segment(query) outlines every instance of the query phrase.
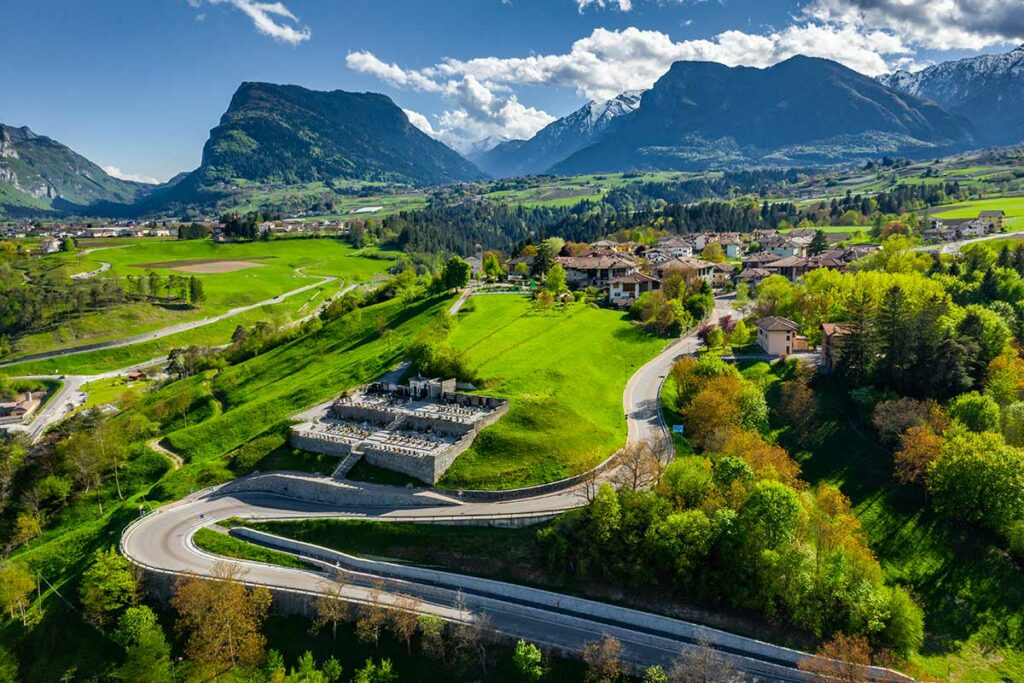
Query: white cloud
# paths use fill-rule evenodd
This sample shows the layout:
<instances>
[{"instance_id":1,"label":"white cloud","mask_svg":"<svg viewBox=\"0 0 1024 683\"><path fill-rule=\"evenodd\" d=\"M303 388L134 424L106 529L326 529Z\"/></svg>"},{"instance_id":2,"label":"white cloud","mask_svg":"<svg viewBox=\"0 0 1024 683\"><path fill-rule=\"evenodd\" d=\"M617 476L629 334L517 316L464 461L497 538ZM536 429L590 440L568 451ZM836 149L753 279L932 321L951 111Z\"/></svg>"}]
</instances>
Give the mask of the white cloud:
<instances>
[{"instance_id":1,"label":"white cloud","mask_svg":"<svg viewBox=\"0 0 1024 683\"><path fill-rule=\"evenodd\" d=\"M385 63L370 52L363 51L348 53L345 64L351 69L377 77L396 87L440 94L451 106L440 115L436 129L420 114L405 110L411 122L425 132L464 152L476 142L487 138L512 139L528 138L555 119L542 110L522 104L508 86L477 78L472 74L460 74L450 70L447 76L436 68L417 70L404 69L398 65Z\"/></svg>"},{"instance_id":2,"label":"white cloud","mask_svg":"<svg viewBox=\"0 0 1024 683\"><path fill-rule=\"evenodd\" d=\"M511 139L528 137L554 119L546 112L520 103L515 88L549 86L574 89L578 95L595 100L607 100L627 90L648 89L677 61L711 61L733 66L767 67L796 55L829 58L872 77L899 68L916 68L915 54L909 43L896 33L851 22L827 21L808 18L801 23L759 35L732 29L707 39L676 41L663 32L630 27L622 30L596 29L573 43L567 52L516 57L482 57L465 60L446 58L433 65L411 69L383 61L369 51L350 52L345 60L350 69L376 77L396 87L439 94L449 105L432 129L439 138L460 149L485 137ZM620 0L578 0L581 9L592 3L603 6ZM819 2L840 2L844 0L815 0Z\"/></svg>"},{"instance_id":3,"label":"white cloud","mask_svg":"<svg viewBox=\"0 0 1024 683\"><path fill-rule=\"evenodd\" d=\"M103 168L106 173L111 176L118 179L148 184L159 184L161 181L153 177L128 173L115 166L110 165Z\"/></svg>"},{"instance_id":4,"label":"white cloud","mask_svg":"<svg viewBox=\"0 0 1024 683\"><path fill-rule=\"evenodd\" d=\"M433 128L428 119L422 114L412 110L403 108L403 111L406 115L410 123L424 133L432 137L437 137L438 133Z\"/></svg>"},{"instance_id":5,"label":"white cloud","mask_svg":"<svg viewBox=\"0 0 1024 683\"><path fill-rule=\"evenodd\" d=\"M602 9L606 7L616 7L619 11L627 12L632 9L632 0L576 0L578 9L581 13L591 6Z\"/></svg>"},{"instance_id":6,"label":"white cloud","mask_svg":"<svg viewBox=\"0 0 1024 683\"><path fill-rule=\"evenodd\" d=\"M553 121L554 117L540 109L523 105L514 94L499 94L495 86L479 81L471 74L458 81L450 81L446 87L446 97L456 105L452 109L444 111L439 118L440 131L438 137L456 148L464 151L475 142L489 138L506 139L526 139Z\"/></svg>"},{"instance_id":7,"label":"white cloud","mask_svg":"<svg viewBox=\"0 0 1024 683\"><path fill-rule=\"evenodd\" d=\"M974 49L1024 40L1024 4L1019 0L814 0L805 10L805 15L818 21L870 30L884 30L911 44L938 50L946 50L960 48Z\"/></svg>"},{"instance_id":8,"label":"white cloud","mask_svg":"<svg viewBox=\"0 0 1024 683\"><path fill-rule=\"evenodd\" d=\"M346 58L346 65L356 71L372 75L397 87L414 89L431 92L439 92L443 91L443 86L433 80L423 72L414 70L405 70L395 64L387 64L368 51L349 52Z\"/></svg>"},{"instance_id":9,"label":"white cloud","mask_svg":"<svg viewBox=\"0 0 1024 683\"><path fill-rule=\"evenodd\" d=\"M256 0L187 0L190 6L197 8L201 7L204 1L214 5L227 4L239 10L249 17L257 31L275 40L293 45L296 45L311 38L311 31L301 23L295 15L281 2L263 2Z\"/></svg>"}]
</instances>

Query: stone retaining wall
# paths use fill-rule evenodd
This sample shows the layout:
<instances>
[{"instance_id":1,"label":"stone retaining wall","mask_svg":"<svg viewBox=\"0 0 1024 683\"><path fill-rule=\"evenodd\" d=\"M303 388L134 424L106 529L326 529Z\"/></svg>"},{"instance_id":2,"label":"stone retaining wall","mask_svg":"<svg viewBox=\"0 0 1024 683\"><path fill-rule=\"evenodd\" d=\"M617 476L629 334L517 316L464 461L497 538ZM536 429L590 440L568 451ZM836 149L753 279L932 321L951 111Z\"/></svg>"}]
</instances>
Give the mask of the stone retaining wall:
<instances>
[{"instance_id":1,"label":"stone retaining wall","mask_svg":"<svg viewBox=\"0 0 1024 683\"><path fill-rule=\"evenodd\" d=\"M435 484L460 454L472 445L477 432L471 431L454 444L439 452L416 454L398 453L366 443L362 448L363 457L368 464L399 472L413 477L429 484Z\"/></svg>"},{"instance_id":2,"label":"stone retaining wall","mask_svg":"<svg viewBox=\"0 0 1024 683\"><path fill-rule=\"evenodd\" d=\"M292 447L300 450L324 454L339 457L344 457L351 453L352 447L350 443L340 440L334 440L330 434L303 429L303 424L291 428L290 441Z\"/></svg>"},{"instance_id":3,"label":"stone retaining wall","mask_svg":"<svg viewBox=\"0 0 1024 683\"><path fill-rule=\"evenodd\" d=\"M411 505L436 506L445 504L436 498L418 498L405 489L383 486L360 484L357 492L353 486L326 476L320 477L303 473L287 472L270 472L249 475L229 482L218 489L218 495L242 492L267 493L313 502L339 506L349 506L357 503L361 505L407 507Z\"/></svg>"}]
</instances>

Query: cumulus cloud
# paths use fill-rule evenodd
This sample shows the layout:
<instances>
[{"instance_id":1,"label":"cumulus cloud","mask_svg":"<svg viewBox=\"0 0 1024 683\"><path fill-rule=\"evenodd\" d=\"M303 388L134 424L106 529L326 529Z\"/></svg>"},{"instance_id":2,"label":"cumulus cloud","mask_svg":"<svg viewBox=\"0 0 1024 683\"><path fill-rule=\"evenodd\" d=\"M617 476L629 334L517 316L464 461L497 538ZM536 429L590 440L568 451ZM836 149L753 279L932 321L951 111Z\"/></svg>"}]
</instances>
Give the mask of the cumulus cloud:
<instances>
[{"instance_id":1,"label":"cumulus cloud","mask_svg":"<svg viewBox=\"0 0 1024 683\"><path fill-rule=\"evenodd\" d=\"M899 68L919 68L912 44L897 33L852 21L826 20L808 17L801 23L760 35L732 29L706 39L676 41L663 32L632 27L620 30L597 29L574 42L566 52L513 57L446 58L434 64L414 69L383 61L369 51L350 52L345 60L349 68L378 78L398 88L438 94L450 105L434 126L437 137L459 148L486 137L512 139L529 137L553 119L548 113L521 103L515 91L521 87L551 86L574 89L579 96L595 100L607 100L627 90L648 89L677 61L711 61L733 66L767 67L798 54L831 59L872 77ZM582 8L592 4L609 5L620 0L577 0ZM821 3L845 0L814 0Z\"/></svg>"},{"instance_id":2,"label":"cumulus cloud","mask_svg":"<svg viewBox=\"0 0 1024 683\"><path fill-rule=\"evenodd\" d=\"M403 111L406 115L410 123L424 133L432 137L437 137L438 133L433 128L426 116L413 110L403 108Z\"/></svg>"},{"instance_id":3,"label":"cumulus cloud","mask_svg":"<svg viewBox=\"0 0 1024 683\"><path fill-rule=\"evenodd\" d=\"M475 142L489 138L506 139L526 139L553 121L554 117L542 110L519 103L517 95L499 92L494 85L481 82L470 74L459 81L451 81L446 88L446 96L455 103L454 107L443 112L439 119L440 130L439 137L456 148L464 151Z\"/></svg>"},{"instance_id":4,"label":"cumulus cloud","mask_svg":"<svg viewBox=\"0 0 1024 683\"><path fill-rule=\"evenodd\" d=\"M300 23L297 17L281 2L263 2L256 0L186 0L194 8L200 8L204 2L214 5L229 5L245 14L252 22L257 31L280 42L296 45L311 38L311 31Z\"/></svg>"},{"instance_id":5,"label":"cumulus cloud","mask_svg":"<svg viewBox=\"0 0 1024 683\"><path fill-rule=\"evenodd\" d=\"M125 172L115 166L111 165L102 168L107 174L115 178L127 181L132 181L147 184L160 184L159 180L153 177L149 176L133 174Z\"/></svg>"},{"instance_id":6,"label":"cumulus cloud","mask_svg":"<svg viewBox=\"0 0 1024 683\"><path fill-rule=\"evenodd\" d=\"M938 50L962 48L974 49L1024 40L1024 4L1018 0L814 0L805 10L806 16L818 21L873 30L884 30L900 37L908 43Z\"/></svg>"},{"instance_id":7,"label":"cumulus cloud","mask_svg":"<svg viewBox=\"0 0 1024 683\"><path fill-rule=\"evenodd\" d=\"M411 123L427 133L464 152L475 143L488 138L509 139L527 139L555 118L542 110L522 104L508 86L450 69L444 74L441 69L432 67L424 69L405 69L396 64L385 63L370 52L361 51L348 53L345 64L351 69L374 76L396 87L440 94L450 106L438 117L438 127L434 128L423 115L408 110L404 110Z\"/></svg>"}]
</instances>

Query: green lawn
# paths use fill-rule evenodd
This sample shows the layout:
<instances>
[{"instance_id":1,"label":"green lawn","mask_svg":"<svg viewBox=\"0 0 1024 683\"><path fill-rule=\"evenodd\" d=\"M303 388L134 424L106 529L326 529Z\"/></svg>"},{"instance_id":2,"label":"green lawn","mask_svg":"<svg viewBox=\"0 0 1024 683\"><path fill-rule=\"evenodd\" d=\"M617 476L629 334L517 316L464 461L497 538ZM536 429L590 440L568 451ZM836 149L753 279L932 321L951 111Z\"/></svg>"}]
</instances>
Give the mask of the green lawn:
<instances>
[{"instance_id":1,"label":"green lawn","mask_svg":"<svg viewBox=\"0 0 1024 683\"><path fill-rule=\"evenodd\" d=\"M927 637L924 650L912 663L931 676L946 681L947 669L955 674L953 680L991 682L1024 680L1024 654L1019 648L1024 626L1024 571L984 532L950 523L930 512L921 490L896 484L891 475L891 455L872 441L871 431L851 425L853 410L833 377L820 377L816 383L823 423L811 448L801 451L783 434L783 441L800 459L805 479L813 483L824 480L836 484L850 497L872 549L881 562L887 581L908 585L925 608ZM769 401L774 403L775 395L769 390Z\"/></svg>"},{"instance_id":2,"label":"green lawn","mask_svg":"<svg viewBox=\"0 0 1024 683\"><path fill-rule=\"evenodd\" d=\"M121 376L107 379L93 381L83 385L82 390L88 392L88 398L82 409L109 404L116 404L125 394L140 394L153 384L148 380L140 380L132 382L128 382Z\"/></svg>"},{"instance_id":3,"label":"green lawn","mask_svg":"<svg viewBox=\"0 0 1024 683\"><path fill-rule=\"evenodd\" d=\"M157 339L120 347L90 351L50 359L18 362L0 369L0 374L8 376L43 374L97 374L164 357L173 349L192 345L203 346L220 346L230 342L232 333L239 325L250 326L262 321L278 326L301 317L310 308L306 304L306 296L317 290L312 290L302 295L286 299L279 303L260 307L214 323ZM332 290L325 287L321 296L327 296Z\"/></svg>"},{"instance_id":4,"label":"green lawn","mask_svg":"<svg viewBox=\"0 0 1024 683\"><path fill-rule=\"evenodd\" d=\"M651 336L625 319L622 313L573 303L564 311L538 312L528 298L512 295L474 296L474 310L461 314L448 339L455 348L463 350L485 384L484 393L510 399L512 408L499 422L483 430L472 447L460 456L438 484L447 488L476 488L503 489L542 483L577 474L601 462L625 442L626 429L621 396L628 377L665 345L665 340Z\"/></svg>"},{"instance_id":5,"label":"green lawn","mask_svg":"<svg viewBox=\"0 0 1024 683\"><path fill-rule=\"evenodd\" d=\"M199 423L182 428L166 436L171 448L187 459L204 460L223 455L265 432L304 409L330 399L345 389L368 382L399 363L405 355L408 345L424 327L434 322L451 303L451 297L444 296L407 305L395 300L364 309L332 322L315 334L308 335L224 370L213 379L195 376L178 384L198 390L204 384L209 386L202 391L217 405L213 415ZM384 340L376 329L381 321L394 334Z\"/></svg>"}]
</instances>

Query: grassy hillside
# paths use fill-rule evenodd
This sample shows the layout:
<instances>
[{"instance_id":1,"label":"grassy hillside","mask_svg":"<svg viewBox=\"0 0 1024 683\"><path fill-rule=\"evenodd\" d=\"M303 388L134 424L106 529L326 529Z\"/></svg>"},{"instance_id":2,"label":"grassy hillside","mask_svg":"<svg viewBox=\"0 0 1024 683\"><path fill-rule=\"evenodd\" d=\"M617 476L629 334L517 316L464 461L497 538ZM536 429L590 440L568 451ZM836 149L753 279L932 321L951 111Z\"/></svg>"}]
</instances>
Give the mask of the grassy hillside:
<instances>
[{"instance_id":1,"label":"grassy hillside","mask_svg":"<svg viewBox=\"0 0 1024 683\"><path fill-rule=\"evenodd\" d=\"M793 444L793 452L799 455L805 478L812 483L824 480L836 484L852 501L871 548L881 562L887 581L909 585L925 609L927 639L923 651L912 660L922 674L943 680L972 681L983 683L1024 679L1024 655L1019 644L1024 620L1024 575L1017 564L992 539L978 529L959 526L933 513L921 491L893 480L891 455L873 440L871 429L857 425L854 409L833 378L822 377L815 384L822 422L814 441L802 451ZM788 444L788 431L782 429L782 441ZM777 392L768 392L770 402L777 397Z\"/></svg>"},{"instance_id":2,"label":"grassy hillside","mask_svg":"<svg viewBox=\"0 0 1024 683\"><path fill-rule=\"evenodd\" d=\"M187 459L198 461L223 455L303 409L330 399L346 388L370 381L401 361L408 345L425 326L436 320L450 303L450 297L440 297L407 306L396 300L361 310L328 325L319 331L225 370L213 378L198 377L185 381L216 405L216 415L198 424L190 424L168 435L167 440L173 449ZM378 333L383 326L393 332L386 340ZM208 392L199 390L208 385Z\"/></svg>"},{"instance_id":3,"label":"grassy hillside","mask_svg":"<svg viewBox=\"0 0 1024 683\"><path fill-rule=\"evenodd\" d=\"M111 270L98 277L116 278L126 287L127 277L145 276L150 270L165 278L170 275L200 278L207 299L199 308L175 304L127 303L96 311L87 311L60 325L14 339L14 350L9 359L40 352L103 342L156 330L177 323L207 318L262 301L317 282L320 276L334 276L338 281L283 300L283 306L267 312L274 314L284 310L297 316L314 308L325 297L332 295L345 282L367 281L384 272L391 264L390 257L369 258L338 240L289 239L239 244L217 244L209 240L180 241L151 239L119 244L89 253L80 260L78 255L63 252L38 259L33 268L63 268L68 274L98 269L100 261L111 263ZM225 272L195 272L195 268L217 270L219 260L255 264L244 269ZM138 359L145 360L160 354L151 353ZM278 323L285 322L284 318L270 318Z\"/></svg>"},{"instance_id":4,"label":"grassy hillside","mask_svg":"<svg viewBox=\"0 0 1024 683\"><path fill-rule=\"evenodd\" d=\"M543 483L582 472L601 462L625 442L626 428L622 405L622 391L629 376L664 346L665 340L651 336L625 319L622 313L575 303L563 311L539 312L526 297L514 295L474 296L471 310L461 314L449 337L451 345L464 351L485 384L484 393L511 399L510 413L481 433L472 447L459 457L439 484L447 488L508 488Z\"/></svg>"}]
</instances>

